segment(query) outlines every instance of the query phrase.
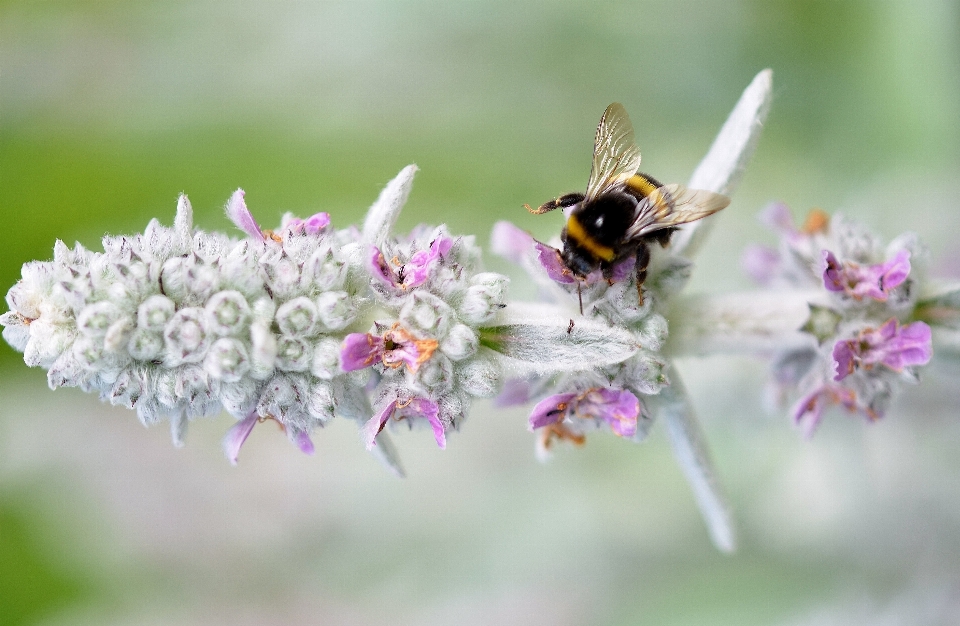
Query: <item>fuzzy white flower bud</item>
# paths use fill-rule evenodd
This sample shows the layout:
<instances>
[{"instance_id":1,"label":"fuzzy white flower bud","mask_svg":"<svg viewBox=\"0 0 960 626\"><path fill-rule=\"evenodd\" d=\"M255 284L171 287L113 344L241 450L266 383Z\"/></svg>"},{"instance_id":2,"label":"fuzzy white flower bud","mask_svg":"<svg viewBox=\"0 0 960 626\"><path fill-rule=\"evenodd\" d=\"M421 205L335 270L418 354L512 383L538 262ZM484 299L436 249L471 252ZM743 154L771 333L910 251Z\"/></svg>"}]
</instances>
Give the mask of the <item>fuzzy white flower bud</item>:
<instances>
[{"instance_id":1,"label":"fuzzy white flower bud","mask_svg":"<svg viewBox=\"0 0 960 626\"><path fill-rule=\"evenodd\" d=\"M300 269L296 262L284 255L278 254L264 256L261 260L262 267L267 277L267 281L274 296L280 298L286 298L296 292L300 279Z\"/></svg>"},{"instance_id":2,"label":"fuzzy white flower bud","mask_svg":"<svg viewBox=\"0 0 960 626\"><path fill-rule=\"evenodd\" d=\"M198 365L188 365L178 369L175 385L175 392L179 405L185 408L189 417L207 415L219 411L220 405L216 398L219 390L217 382L211 378L205 369Z\"/></svg>"},{"instance_id":3,"label":"fuzzy white flower bud","mask_svg":"<svg viewBox=\"0 0 960 626\"><path fill-rule=\"evenodd\" d=\"M174 410L178 409L179 400L176 391L179 368L157 368L154 372L153 382L154 380L153 391L157 402L161 405L161 409Z\"/></svg>"},{"instance_id":4,"label":"fuzzy white flower bud","mask_svg":"<svg viewBox=\"0 0 960 626\"><path fill-rule=\"evenodd\" d=\"M355 306L346 292L337 291L322 293L316 300L316 306L320 320L325 328L330 331L340 330L350 324L356 317L357 312Z\"/></svg>"},{"instance_id":5,"label":"fuzzy white flower bud","mask_svg":"<svg viewBox=\"0 0 960 626\"><path fill-rule=\"evenodd\" d=\"M313 358L310 368L310 372L316 377L323 380L330 380L340 373L340 358L341 342L336 339L330 338L324 338L317 342L314 347Z\"/></svg>"},{"instance_id":6,"label":"fuzzy white flower bud","mask_svg":"<svg viewBox=\"0 0 960 626\"><path fill-rule=\"evenodd\" d=\"M121 317L122 312L118 306L112 302L108 301L92 304L84 308L77 318L77 327L79 331L85 335L92 337L102 337L106 334L109 327Z\"/></svg>"},{"instance_id":7,"label":"fuzzy white flower bud","mask_svg":"<svg viewBox=\"0 0 960 626\"><path fill-rule=\"evenodd\" d=\"M235 417L247 417L255 407L259 398L259 387L256 381L248 377L244 377L235 382L222 382L219 399L224 409Z\"/></svg>"},{"instance_id":8,"label":"fuzzy white flower bud","mask_svg":"<svg viewBox=\"0 0 960 626\"><path fill-rule=\"evenodd\" d=\"M323 382L316 382L311 385L309 397L307 399L307 412L313 417L323 423L333 419L336 406L333 390L330 384Z\"/></svg>"},{"instance_id":9,"label":"fuzzy white flower bud","mask_svg":"<svg viewBox=\"0 0 960 626\"><path fill-rule=\"evenodd\" d=\"M143 328L138 328L133 333L127 345L127 349L130 355L135 359L145 361L151 361L159 359L162 355L164 348L164 341L162 335L158 332L149 331Z\"/></svg>"},{"instance_id":10,"label":"fuzzy white flower bud","mask_svg":"<svg viewBox=\"0 0 960 626\"><path fill-rule=\"evenodd\" d=\"M147 368L141 366L124 369L118 377L109 392L109 401L116 406L123 406L130 409L134 409L140 399L146 392L149 385Z\"/></svg>"},{"instance_id":11,"label":"fuzzy white flower bud","mask_svg":"<svg viewBox=\"0 0 960 626\"><path fill-rule=\"evenodd\" d=\"M304 339L285 336L281 336L277 343L277 347L276 366L280 369L286 371L298 372L307 371L310 367L312 359L312 352L310 344Z\"/></svg>"},{"instance_id":12,"label":"fuzzy white flower bud","mask_svg":"<svg viewBox=\"0 0 960 626\"><path fill-rule=\"evenodd\" d=\"M139 306L137 316L139 327L144 330L161 332L165 327L167 323L174 314L176 310L176 306L174 302L165 296L157 294L149 297Z\"/></svg>"},{"instance_id":13,"label":"fuzzy white flower bud","mask_svg":"<svg viewBox=\"0 0 960 626\"><path fill-rule=\"evenodd\" d=\"M207 303L205 307L212 332L222 336L239 334L247 325L251 316L251 312L248 302L240 292L233 290L226 290L215 294Z\"/></svg>"},{"instance_id":14,"label":"fuzzy white flower bud","mask_svg":"<svg viewBox=\"0 0 960 626\"><path fill-rule=\"evenodd\" d=\"M82 378L87 375L80 364L74 356L72 351L68 350L62 354L52 365L47 373L48 386L52 389L65 386L78 386Z\"/></svg>"},{"instance_id":15,"label":"fuzzy white flower bud","mask_svg":"<svg viewBox=\"0 0 960 626\"><path fill-rule=\"evenodd\" d=\"M112 352L119 352L126 346L136 326L132 318L125 316L113 323L108 329L104 337L104 346L107 351Z\"/></svg>"},{"instance_id":16,"label":"fuzzy white flower bud","mask_svg":"<svg viewBox=\"0 0 960 626\"><path fill-rule=\"evenodd\" d=\"M238 382L250 370L250 359L246 346L239 339L223 337L213 343L208 352L203 365L213 378L229 382Z\"/></svg>"},{"instance_id":17,"label":"fuzzy white flower bud","mask_svg":"<svg viewBox=\"0 0 960 626\"><path fill-rule=\"evenodd\" d=\"M295 418L295 414L304 412L303 401L306 395L300 385L296 384L300 380L288 374L277 374L269 380L263 389L257 407L257 413L263 417L273 417L285 423L288 418Z\"/></svg>"},{"instance_id":18,"label":"fuzzy white flower bud","mask_svg":"<svg viewBox=\"0 0 960 626\"><path fill-rule=\"evenodd\" d=\"M190 270L193 264L192 259L178 256L169 259L164 262L160 274L160 283L163 293L174 300L181 301L185 299L188 293L188 286L190 279Z\"/></svg>"},{"instance_id":19,"label":"fuzzy white flower bud","mask_svg":"<svg viewBox=\"0 0 960 626\"><path fill-rule=\"evenodd\" d=\"M320 248L313 253L305 267L305 275L319 290L330 291L342 288L347 274L347 264L342 260L329 248Z\"/></svg>"},{"instance_id":20,"label":"fuzzy white flower bud","mask_svg":"<svg viewBox=\"0 0 960 626\"><path fill-rule=\"evenodd\" d=\"M435 353L419 368L417 377L419 382L435 393L441 393L447 391L452 388L454 382L453 369L453 365L449 358L440 353Z\"/></svg>"},{"instance_id":21,"label":"fuzzy white flower bud","mask_svg":"<svg viewBox=\"0 0 960 626\"><path fill-rule=\"evenodd\" d=\"M107 362L109 356L104 348L102 339L86 336L80 336L74 343L72 348L74 357L83 368L90 371L95 371Z\"/></svg>"},{"instance_id":22,"label":"fuzzy white flower bud","mask_svg":"<svg viewBox=\"0 0 960 626\"><path fill-rule=\"evenodd\" d=\"M3 338L16 350L23 352L25 349L30 337L29 325L24 317L15 311L10 311L0 316L0 325L4 326L2 333Z\"/></svg>"},{"instance_id":23,"label":"fuzzy white flower bud","mask_svg":"<svg viewBox=\"0 0 960 626\"><path fill-rule=\"evenodd\" d=\"M440 350L454 361L460 361L468 358L474 355L477 351L479 343L477 334L470 328L463 324L455 324L451 329L440 345Z\"/></svg>"},{"instance_id":24,"label":"fuzzy white flower bud","mask_svg":"<svg viewBox=\"0 0 960 626\"><path fill-rule=\"evenodd\" d=\"M179 310L167 324L164 330L164 337L166 352L166 361L168 366L174 366L184 363L194 363L202 361L211 342L211 334L208 328L206 310L191 307Z\"/></svg>"},{"instance_id":25,"label":"fuzzy white flower bud","mask_svg":"<svg viewBox=\"0 0 960 626\"><path fill-rule=\"evenodd\" d=\"M313 333L318 315L317 308L309 298L301 296L285 303L278 308L276 314L276 321L281 333L289 337L296 338L306 337Z\"/></svg>"},{"instance_id":26,"label":"fuzzy white flower bud","mask_svg":"<svg viewBox=\"0 0 960 626\"><path fill-rule=\"evenodd\" d=\"M496 395L500 389L502 380L502 374L501 367L490 358L483 356L467 361L458 371L457 376L460 386L469 394L475 397L487 398Z\"/></svg>"},{"instance_id":27,"label":"fuzzy white flower bud","mask_svg":"<svg viewBox=\"0 0 960 626\"><path fill-rule=\"evenodd\" d=\"M405 327L416 329L426 335L440 339L445 337L451 326L456 321L453 310L437 296L423 291L416 291L407 300L400 312L400 320Z\"/></svg>"},{"instance_id":28,"label":"fuzzy white flower bud","mask_svg":"<svg viewBox=\"0 0 960 626\"><path fill-rule=\"evenodd\" d=\"M462 319L469 324L478 325L491 321L504 304L503 299L509 279L505 276L499 274L487 272L478 274L471 279L471 286L467 290L459 307L459 312Z\"/></svg>"}]
</instances>

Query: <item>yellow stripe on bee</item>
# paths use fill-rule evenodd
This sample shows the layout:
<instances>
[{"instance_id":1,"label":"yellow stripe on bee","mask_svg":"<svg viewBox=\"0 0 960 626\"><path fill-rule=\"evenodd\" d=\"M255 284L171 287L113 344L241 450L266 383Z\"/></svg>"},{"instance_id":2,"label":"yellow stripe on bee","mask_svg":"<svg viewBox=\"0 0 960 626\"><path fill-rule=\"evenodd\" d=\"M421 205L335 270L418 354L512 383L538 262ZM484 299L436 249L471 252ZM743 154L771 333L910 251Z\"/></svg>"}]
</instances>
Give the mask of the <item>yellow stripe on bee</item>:
<instances>
[{"instance_id":1,"label":"yellow stripe on bee","mask_svg":"<svg viewBox=\"0 0 960 626\"><path fill-rule=\"evenodd\" d=\"M597 257L605 261L611 261L616 257L613 249L598 243L588 234L575 216L571 215L568 219L566 227L568 237L572 238L575 242Z\"/></svg>"},{"instance_id":2,"label":"yellow stripe on bee","mask_svg":"<svg viewBox=\"0 0 960 626\"><path fill-rule=\"evenodd\" d=\"M658 188L658 185L652 182L646 177L641 174L635 174L627 180L625 184L631 189L645 197L649 195Z\"/></svg>"}]
</instances>

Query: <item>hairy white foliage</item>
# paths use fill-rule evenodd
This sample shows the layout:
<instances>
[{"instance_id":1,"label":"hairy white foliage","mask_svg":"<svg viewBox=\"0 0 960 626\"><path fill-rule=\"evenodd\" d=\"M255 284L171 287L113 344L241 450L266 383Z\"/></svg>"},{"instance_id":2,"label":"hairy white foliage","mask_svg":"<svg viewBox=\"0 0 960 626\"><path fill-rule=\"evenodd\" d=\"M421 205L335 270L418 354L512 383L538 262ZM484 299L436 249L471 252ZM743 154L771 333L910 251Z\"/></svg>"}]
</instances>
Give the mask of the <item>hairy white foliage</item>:
<instances>
[{"instance_id":1,"label":"hairy white foliage","mask_svg":"<svg viewBox=\"0 0 960 626\"><path fill-rule=\"evenodd\" d=\"M690 178L689 187L693 189L702 189L730 196L736 189L757 146L763 126L771 106L773 73L771 69L765 69L758 73L745 90L706 155ZM695 254L713 220L709 218L683 225L673 236L671 246L675 254L682 254L689 257Z\"/></svg>"},{"instance_id":2,"label":"hairy white foliage","mask_svg":"<svg viewBox=\"0 0 960 626\"><path fill-rule=\"evenodd\" d=\"M483 329L480 342L507 358L510 365L518 371L531 371L543 374L552 372L589 370L626 361L641 348L640 339L628 330L611 325L601 320L581 317L575 320L559 316L555 310L547 306L513 304L502 312L493 324Z\"/></svg>"}]
</instances>

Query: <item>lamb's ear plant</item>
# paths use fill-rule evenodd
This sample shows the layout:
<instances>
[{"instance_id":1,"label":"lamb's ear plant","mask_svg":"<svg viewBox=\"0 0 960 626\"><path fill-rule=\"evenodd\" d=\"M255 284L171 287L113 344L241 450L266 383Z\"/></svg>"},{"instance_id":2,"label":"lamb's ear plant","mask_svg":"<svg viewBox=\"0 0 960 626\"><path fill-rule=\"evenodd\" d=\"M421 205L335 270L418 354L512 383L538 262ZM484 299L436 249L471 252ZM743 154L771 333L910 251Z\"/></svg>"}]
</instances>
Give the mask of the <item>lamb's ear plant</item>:
<instances>
[{"instance_id":1,"label":"lamb's ear plant","mask_svg":"<svg viewBox=\"0 0 960 626\"><path fill-rule=\"evenodd\" d=\"M931 356L931 328L952 354L960 354L960 285L929 284L922 271L923 250L912 236L899 237L884 250L865 230L839 217L794 229L781 206L765 213L781 235L780 249L749 249L747 266L766 291L714 297L681 295L711 218L681 226L668 249L654 250L641 305L632 270L578 285L556 266L556 252L505 221L494 226L492 248L524 268L541 292L540 302L511 301L507 276L485 271L474 236L449 233L445 226L421 226L402 236L393 227L410 193L417 168L411 164L390 181L369 210L361 228L342 225L325 212L302 219L286 215L274 231L261 228L238 189L225 204L226 215L238 229L234 236L196 230L188 197L180 196L172 228L151 220L143 234L103 238L103 253L55 242L53 261L25 263L21 279L6 295L9 311L0 317L5 341L24 354L26 365L44 367L50 387L75 386L135 411L145 426L167 421L175 445L182 445L190 421L225 410L237 420L222 442L227 458L234 463L254 426L268 419L277 422L295 446L310 455L317 431L336 416L357 422L360 443L399 477L405 473L388 431L423 425L442 449L468 415L474 398L493 398L498 405L531 404L528 428L537 433L536 451L545 460L558 442L582 443L590 433L603 431L634 442L643 441L656 419L663 420L679 462L692 487L714 543L725 552L735 549L733 524L691 405L672 360L676 356L750 350L772 357L776 394L797 397L792 415L809 433L832 403L874 419L883 415L900 381L911 380ZM764 69L748 87L690 182L691 187L732 195L754 150L770 104L772 73Z\"/></svg>"}]
</instances>

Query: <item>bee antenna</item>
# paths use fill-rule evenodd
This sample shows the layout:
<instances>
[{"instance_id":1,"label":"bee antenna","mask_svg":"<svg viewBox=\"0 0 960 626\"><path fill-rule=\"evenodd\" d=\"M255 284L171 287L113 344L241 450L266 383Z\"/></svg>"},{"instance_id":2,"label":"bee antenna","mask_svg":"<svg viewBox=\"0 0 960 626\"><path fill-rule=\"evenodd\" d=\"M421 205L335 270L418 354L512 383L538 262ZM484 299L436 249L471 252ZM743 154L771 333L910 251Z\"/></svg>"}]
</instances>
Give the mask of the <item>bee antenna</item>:
<instances>
[{"instance_id":1,"label":"bee antenna","mask_svg":"<svg viewBox=\"0 0 960 626\"><path fill-rule=\"evenodd\" d=\"M578 289L578 295L580 310L581 315L583 315L583 309L582 292L581 287L582 283L578 279L577 283Z\"/></svg>"}]
</instances>

